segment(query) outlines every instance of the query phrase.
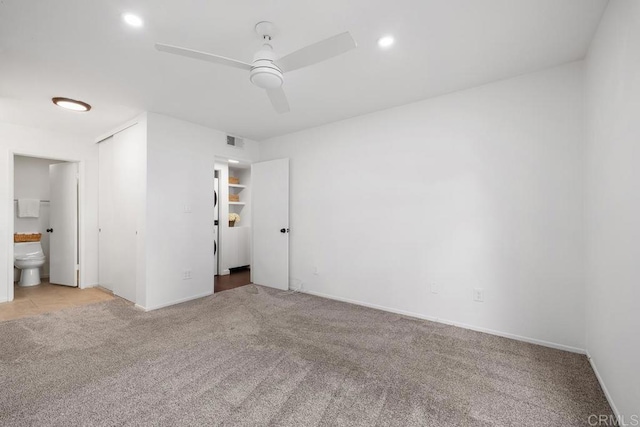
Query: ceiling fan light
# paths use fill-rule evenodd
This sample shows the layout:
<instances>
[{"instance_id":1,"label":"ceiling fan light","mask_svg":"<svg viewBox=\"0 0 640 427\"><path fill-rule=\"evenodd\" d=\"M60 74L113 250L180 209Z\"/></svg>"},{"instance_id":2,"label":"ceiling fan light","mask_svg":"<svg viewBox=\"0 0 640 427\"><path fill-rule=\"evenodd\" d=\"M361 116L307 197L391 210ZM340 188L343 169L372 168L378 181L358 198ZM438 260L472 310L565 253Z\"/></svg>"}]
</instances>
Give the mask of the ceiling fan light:
<instances>
[{"instance_id":1,"label":"ceiling fan light","mask_svg":"<svg viewBox=\"0 0 640 427\"><path fill-rule=\"evenodd\" d=\"M258 68L254 68L251 72L250 79L253 84L261 88L266 89L276 89L282 86L283 82L283 78L281 73L277 70L267 67L262 67Z\"/></svg>"}]
</instances>

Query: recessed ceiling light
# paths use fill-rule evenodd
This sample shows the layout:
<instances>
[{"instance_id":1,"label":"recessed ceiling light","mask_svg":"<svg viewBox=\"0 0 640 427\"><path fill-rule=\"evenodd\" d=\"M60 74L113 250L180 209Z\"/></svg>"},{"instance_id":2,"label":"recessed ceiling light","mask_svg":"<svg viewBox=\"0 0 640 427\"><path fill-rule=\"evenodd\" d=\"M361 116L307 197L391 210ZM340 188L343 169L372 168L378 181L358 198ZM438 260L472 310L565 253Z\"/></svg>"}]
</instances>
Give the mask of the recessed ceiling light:
<instances>
[{"instance_id":1,"label":"recessed ceiling light","mask_svg":"<svg viewBox=\"0 0 640 427\"><path fill-rule=\"evenodd\" d=\"M237 160L229 159L228 162L231 163L236 164L241 163Z\"/></svg>"},{"instance_id":2,"label":"recessed ceiling light","mask_svg":"<svg viewBox=\"0 0 640 427\"><path fill-rule=\"evenodd\" d=\"M144 23L142 19L138 16L130 13L127 13L123 15L123 20L128 24L133 27L142 27Z\"/></svg>"},{"instance_id":3,"label":"recessed ceiling light","mask_svg":"<svg viewBox=\"0 0 640 427\"><path fill-rule=\"evenodd\" d=\"M393 36L383 36L385 37L381 37L378 41L378 44L380 48L387 48L393 45L395 40Z\"/></svg>"},{"instance_id":4,"label":"recessed ceiling light","mask_svg":"<svg viewBox=\"0 0 640 427\"><path fill-rule=\"evenodd\" d=\"M60 107L70 110L80 112L86 112L91 109L91 105L84 102L67 98L61 97L52 98L53 103Z\"/></svg>"}]
</instances>

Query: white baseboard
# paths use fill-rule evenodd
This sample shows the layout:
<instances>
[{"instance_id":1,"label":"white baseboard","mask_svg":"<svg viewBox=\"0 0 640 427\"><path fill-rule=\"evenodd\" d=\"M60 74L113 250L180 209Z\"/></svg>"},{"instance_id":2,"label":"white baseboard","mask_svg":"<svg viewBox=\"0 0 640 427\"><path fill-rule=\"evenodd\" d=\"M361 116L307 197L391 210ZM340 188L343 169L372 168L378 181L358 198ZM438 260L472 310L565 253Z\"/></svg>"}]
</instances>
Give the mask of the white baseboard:
<instances>
[{"instance_id":1,"label":"white baseboard","mask_svg":"<svg viewBox=\"0 0 640 427\"><path fill-rule=\"evenodd\" d=\"M104 292L112 295L115 296L115 294L113 291L113 290L107 288L99 284L94 284L96 285L91 286L97 288Z\"/></svg>"},{"instance_id":2,"label":"white baseboard","mask_svg":"<svg viewBox=\"0 0 640 427\"><path fill-rule=\"evenodd\" d=\"M170 302L157 305L150 307L145 307L138 304L134 304L135 308L139 309L146 312L182 303L201 298L209 296L213 294L213 290L212 290L205 293L193 296L183 298Z\"/></svg>"},{"instance_id":3,"label":"white baseboard","mask_svg":"<svg viewBox=\"0 0 640 427\"><path fill-rule=\"evenodd\" d=\"M302 290L301 292L321 297L349 303L385 311L440 323L489 334L547 347L571 352L581 354L587 354L585 349L565 345L537 339L522 336L509 333L471 325L427 315L392 308L345 298L308 290Z\"/></svg>"},{"instance_id":4,"label":"white baseboard","mask_svg":"<svg viewBox=\"0 0 640 427\"><path fill-rule=\"evenodd\" d=\"M587 350L586 354L593 370L600 385L611 408L613 410L614 416L616 416L618 420L622 419L620 413L615 405L611 396L599 372L593 359Z\"/></svg>"}]
</instances>

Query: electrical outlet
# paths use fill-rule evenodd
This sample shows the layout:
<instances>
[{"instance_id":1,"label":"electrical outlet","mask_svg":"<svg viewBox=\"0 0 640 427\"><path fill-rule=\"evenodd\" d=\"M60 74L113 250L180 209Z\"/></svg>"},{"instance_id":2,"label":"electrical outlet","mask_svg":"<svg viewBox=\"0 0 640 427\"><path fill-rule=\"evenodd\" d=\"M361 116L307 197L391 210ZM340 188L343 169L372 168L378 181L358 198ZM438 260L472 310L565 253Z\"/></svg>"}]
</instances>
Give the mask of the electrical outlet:
<instances>
[{"instance_id":1,"label":"electrical outlet","mask_svg":"<svg viewBox=\"0 0 640 427\"><path fill-rule=\"evenodd\" d=\"M438 294L440 290L439 284L437 283L432 282L430 285L430 289L431 293Z\"/></svg>"},{"instance_id":2,"label":"electrical outlet","mask_svg":"<svg viewBox=\"0 0 640 427\"><path fill-rule=\"evenodd\" d=\"M478 288L474 288L473 291L473 300L477 302L484 302L484 293L483 289Z\"/></svg>"},{"instance_id":3,"label":"electrical outlet","mask_svg":"<svg viewBox=\"0 0 640 427\"><path fill-rule=\"evenodd\" d=\"M319 271L318 267L314 267L314 269L313 274L317 276L319 275Z\"/></svg>"},{"instance_id":4,"label":"electrical outlet","mask_svg":"<svg viewBox=\"0 0 640 427\"><path fill-rule=\"evenodd\" d=\"M192 271L190 270L184 270L182 275L182 279L185 280L191 279L192 277Z\"/></svg>"},{"instance_id":5,"label":"electrical outlet","mask_svg":"<svg viewBox=\"0 0 640 427\"><path fill-rule=\"evenodd\" d=\"M184 205L184 213L192 213L192 209L190 205Z\"/></svg>"}]
</instances>

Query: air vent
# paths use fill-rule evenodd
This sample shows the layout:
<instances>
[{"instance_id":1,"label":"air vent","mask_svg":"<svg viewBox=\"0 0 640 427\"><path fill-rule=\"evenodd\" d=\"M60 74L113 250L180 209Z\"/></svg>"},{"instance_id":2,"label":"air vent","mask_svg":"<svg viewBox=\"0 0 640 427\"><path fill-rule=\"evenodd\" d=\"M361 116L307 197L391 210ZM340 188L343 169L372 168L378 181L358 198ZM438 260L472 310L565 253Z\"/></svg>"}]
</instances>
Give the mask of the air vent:
<instances>
[{"instance_id":1,"label":"air vent","mask_svg":"<svg viewBox=\"0 0 640 427\"><path fill-rule=\"evenodd\" d=\"M244 144L244 142L242 138L227 135L227 145L236 147L237 148L243 148Z\"/></svg>"}]
</instances>

